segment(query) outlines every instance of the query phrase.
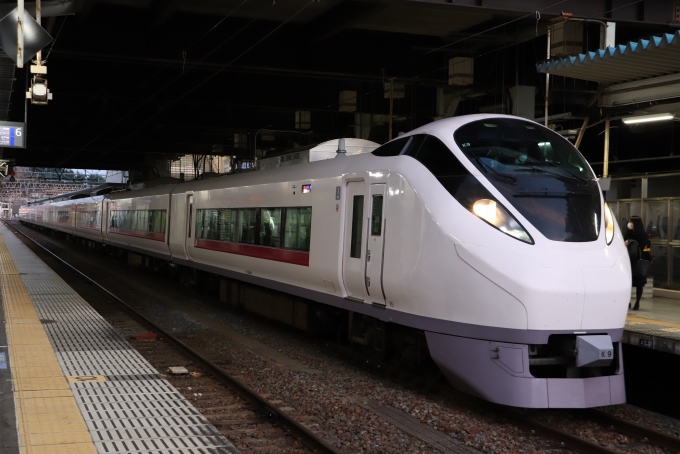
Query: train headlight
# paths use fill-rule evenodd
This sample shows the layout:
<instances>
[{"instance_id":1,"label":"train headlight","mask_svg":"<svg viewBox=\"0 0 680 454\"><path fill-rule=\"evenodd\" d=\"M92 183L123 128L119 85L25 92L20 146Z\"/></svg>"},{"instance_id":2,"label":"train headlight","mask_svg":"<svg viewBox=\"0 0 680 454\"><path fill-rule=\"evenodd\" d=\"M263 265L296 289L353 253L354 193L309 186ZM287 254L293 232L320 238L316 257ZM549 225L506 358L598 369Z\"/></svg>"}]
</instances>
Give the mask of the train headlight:
<instances>
[{"instance_id":1,"label":"train headlight","mask_svg":"<svg viewBox=\"0 0 680 454\"><path fill-rule=\"evenodd\" d=\"M533 240L528 233L512 215L500 204L494 200L485 198L475 201L471 211L480 218L504 233L526 243L533 244Z\"/></svg>"},{"instance_id":2,"label":"train headlight","mask_svg":"<svg viewBox=\"0 0 680 454\"><path fill-rule=\"evenodd\" d=\"M604 205L605 209L604 208L605 228L605 236L607 245L611 244L614 237L615 230L615 226L613 214L609 206L606 202Z\"/></svg>"}]
</instances>

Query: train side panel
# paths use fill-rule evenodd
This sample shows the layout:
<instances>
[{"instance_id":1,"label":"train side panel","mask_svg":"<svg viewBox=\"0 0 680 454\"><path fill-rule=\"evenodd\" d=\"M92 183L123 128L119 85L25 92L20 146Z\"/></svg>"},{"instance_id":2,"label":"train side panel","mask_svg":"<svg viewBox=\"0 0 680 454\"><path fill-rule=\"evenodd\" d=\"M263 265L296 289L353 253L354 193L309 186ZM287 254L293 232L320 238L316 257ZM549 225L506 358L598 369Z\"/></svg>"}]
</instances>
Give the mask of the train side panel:
<instances>
[{"instance_id":1,"label":"train side panel","mask_svg":"<svg viewBox=\"0 0 680 454\"><path fill-rule=\"evenodd\" d=\"M341 248L339 244L342 222L341 200L336 200L337 188L341 186L341 177L315 178L202 190L198 184L185 191L175 191L172 196L172 220L170 242L173 260L185 260L272 280L338 296L344 296L339 272ZM281 237L281 243L266 240L266 236L271 235L270 226L263 223L258 230L259 238L251 244L247 241L236 241L211 235L209 225L197 224L206 211L232 209L235 217L238 210L245 210L255 213L254 209L259 209L258 216L273 215L271 228L275 229L277 240ZM291 225L292 211L301 210L307 215L311 209L311 228L296 224L298 229L303 229L302 236L309 236L309 244L287 245L284 236L298 234ZM238 235L247 235L250 227L244 224L238 224ZM287 213L286 232L280 231L283 213ZM189 224L184 218L192 212L191 233L189 238Z\"/></svg>"},{"instance_id":2,"label":"train side panel","mask_svg":"<svg viewBox=\"0 0 680 454\"><path fill-rule=\"evenodd\" d=\"M100 242L103 240L102 235L102 230L103 196L80 199L74 201L75 207L75 231L77 236Z\"/></svg>"},{"instance_id":3,"label":"train side panel","mask_svg":"<svg viewBox=\"0 0 680 454\"><path fill-rule=\"evenodd\" d=\"M387 219L386 245L384 255L384 286L391 310L438 319L463 323L525 330L527 326L527 311L520 301L473 269L458 256L455 245L460 241L433 218L432 208L421 199L425 192L417 193L401 173L393 172L390 177L386 215ZM451 198L448 208L459 225L469 220L476 221L470 213L458 203L442 188L442 194L437 194L439 187L433 186L428 188L430 198L439 196ZM406 171L413 177L428 178L426 174L414 176L414 162L403 164L402 172ZM478 227L484 229L486 224Z\"/></svg>"},{"instance_id":4,"label":"train side panel","mask_svg":"<svg viewBox=\"0 0 680 454\"><path fill-rule=\"evenodd\" d=\"M126 193L114 194L107 198L103 208L106 212L104 218L105 224L103 228L105 241L113 245L138 251L146 251L152 255L169 259L170 254L167 242L169 210L169 194L172 186L163 186L147 190L143 190L136 193Z\"/></svg>"},{"instance_id":5,"label":"train side panel","mask_svg":"<svg viewBox=\"0 0 680 454\"><path fill-rule=\"evenodd\" d=\"M75 235L75 206L74 201L70 200L66 201L61 201L53 203L54 211L54 228L59 231L72 235Z\"/></svg>"}]
</instances>

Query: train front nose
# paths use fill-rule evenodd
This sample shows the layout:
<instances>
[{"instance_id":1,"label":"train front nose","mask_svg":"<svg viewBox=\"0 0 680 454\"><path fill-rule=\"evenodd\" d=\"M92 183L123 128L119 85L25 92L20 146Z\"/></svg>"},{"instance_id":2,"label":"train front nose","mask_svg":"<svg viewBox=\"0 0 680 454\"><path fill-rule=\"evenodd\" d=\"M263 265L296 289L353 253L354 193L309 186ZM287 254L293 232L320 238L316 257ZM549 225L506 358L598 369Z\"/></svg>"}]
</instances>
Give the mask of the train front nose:
<instances>
[{"instance_id":1,"label":"train front nose","mask_svg":"<svg viewBox=\"0 0 680 454\"><path fill-rule=\"evenodd\" d=\"M468 244L456 244L456 250L460 258L519 301L525 307L527 316L527 329L569 331L622 328L625 323L626 311L630 293L630 266L625 249L612 256L612 250L599 249L585 250L542 250L538 247L532 250L532 254L519 255L504 251Z\"/></svg>"}]
</instances>

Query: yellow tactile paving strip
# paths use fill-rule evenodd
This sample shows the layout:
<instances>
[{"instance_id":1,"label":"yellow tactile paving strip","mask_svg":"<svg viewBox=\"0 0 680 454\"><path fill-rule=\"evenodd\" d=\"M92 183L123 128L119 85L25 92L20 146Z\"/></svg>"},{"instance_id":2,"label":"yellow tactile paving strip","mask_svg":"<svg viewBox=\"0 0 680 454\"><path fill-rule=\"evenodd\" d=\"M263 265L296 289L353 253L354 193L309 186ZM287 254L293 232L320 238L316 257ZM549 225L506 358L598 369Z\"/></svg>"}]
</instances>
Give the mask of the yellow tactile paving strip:
<instances>
[{"instance_id":1,"label":"yellow tactile paving strip","mask_svg":"<svg viewBox=\"0 0 680 454\"><path fill-rule=\"evenodd\" d=\"M9 349L10 365L13 378L20 448L22 454L67 454L96 453L95 447L68 383L67 379L63 374L46 333L10 254L0 235L0 284L5 310L6 327Z\"/></svg>"},{"instance_id":2,"label":"yellow tactile paving strip","mask_svg":"<svg viewBox=\"0 0 680 454\"><path fill-rule=\"evenodd\" d=\"M627 319L627 324L650 324L668 327L676 328L680 328L680 324L672 322L643 317L638 315L628 314Z\"/></svg>"}]
</instances>

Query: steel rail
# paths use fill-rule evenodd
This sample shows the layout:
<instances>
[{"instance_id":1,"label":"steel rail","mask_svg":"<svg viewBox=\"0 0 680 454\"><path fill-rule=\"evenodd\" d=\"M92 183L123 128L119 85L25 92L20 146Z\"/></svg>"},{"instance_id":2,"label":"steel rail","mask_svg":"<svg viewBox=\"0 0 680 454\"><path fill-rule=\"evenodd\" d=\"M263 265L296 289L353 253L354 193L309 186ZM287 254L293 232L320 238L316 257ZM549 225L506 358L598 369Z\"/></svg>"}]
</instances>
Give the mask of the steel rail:
<instances>
[{"instance_id":1,"label":"steel rail","mask_svg":"<svg viewBox=\"0 0 680 454\"><path fill-rule=\"evenodd\" d=\"M341 451L329 446L306 428L288 416L274 405L268 402L237 379L230 376L219 367L190 348L93 280L15 227L3 221L9 227L29 240L113 298L131 314L188 353L194 356L218 378L241 395L267 411L272 416L280 418L285 425L290 424L291 431L303 441L307 447L318 452L341 453ZM377 361L371 357L364 356L362 359L380 366L383 371L390 370L399 374L404 374L426 386L434 387L439 391L450 396L453 400L462 401L473 408L482 408L492 414L500 415L524 430L544 436L562 444L564 448L587 454L609 454L617 452L595 443L588 441L557 428L534 419L512 408L494 404L446 386L429 383L421 377L391 365ZM586 410L582 413L587 419L604 427L611 426L621 433L635 438L646 439L650 444L680 452L680 438L665 434L650 428L636 424L596 410ZM354 360L363 355L340 346L337 347L352 353Z\"/></svg>"},{"instance_id":2,"label":"steel rail","mask_svg":"<svg viewBox=\"0 0 680 454\"><path fill-rule=\"evenodd\" d=\"M380 367L382 372L391 371L391 376L406 375L413 382L419 383L425 388L430 388L449 397L453 400L476 410L480 409L491 414L499 416L527 432L540 435L562 444L563 448L586 454L609 454L619 452L584 439L558 428L537 420L512 407L494 404L445 385L429 382L420 376L391 365L376 360L372 357L366 356L338 345L335 347L345 351L362 360L363 364L372 363ZM646 442L652 445L669 448L675 452L680 452L680 439L609 415L596 410L586 410L581 413L587 419L602 426L606 429L611 426L620 433L639 439L646 438Z\"/></svg>"},{"instance_id":3,"label":"steel rail","mask_svg":"<svg viewBox=\"0 0 680 454\"><path fill-rule=\"evenodd\" d=\"M243 398L253 403L265 411L271 417L276 419L308 448L315 452L322 453L342 454L343 452L330 445L283 411L277 406L269 402L241 381L227 373L214 363L200 354L149 319L104 287L23 232L4 220L3 223L14 231L22 235L37 246L95 286L101 291L121 305L128 313L149 327L165 340L169 341L195 359L210 372L213 376L233 390Z\"/></svg>"},{"instance_id":4,"label":"steel rail","mask_svg":"<svg viewBox=\"0 0 680 454\"><path fill-rule=\"evenodd\" d=\"M680 438L664 433L658 431L654 429L633 423L612 415L596 410L590 410L585 413L587 418L604 426L607 425L611 426L622 433L637 438L646 438L649 443L672 450L674 452L680 452Z\"/></svg>"}]
</instances>

